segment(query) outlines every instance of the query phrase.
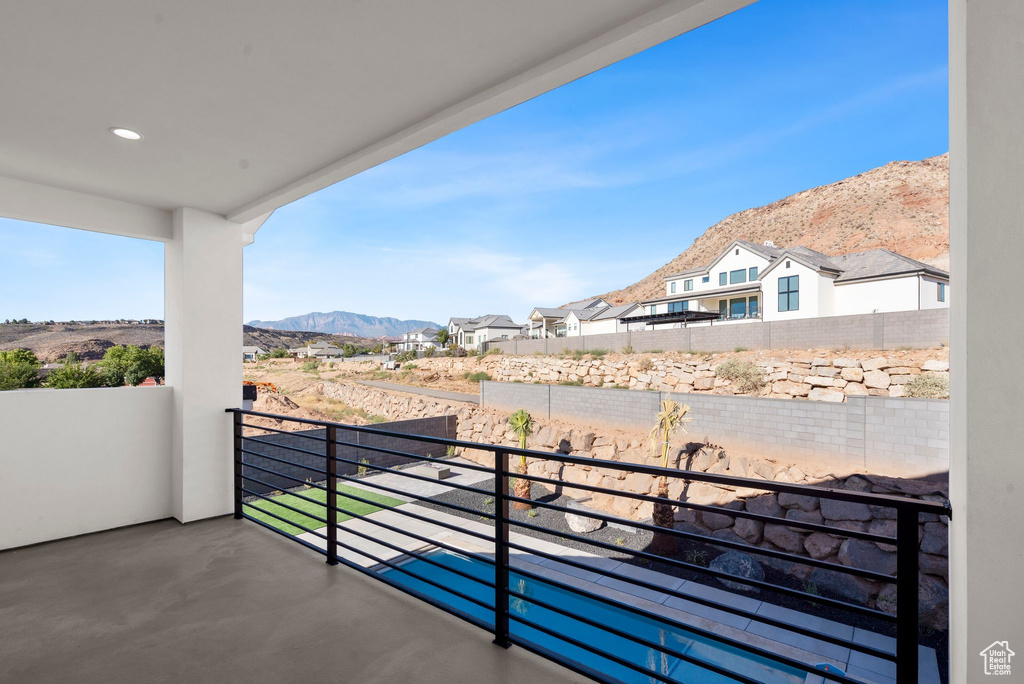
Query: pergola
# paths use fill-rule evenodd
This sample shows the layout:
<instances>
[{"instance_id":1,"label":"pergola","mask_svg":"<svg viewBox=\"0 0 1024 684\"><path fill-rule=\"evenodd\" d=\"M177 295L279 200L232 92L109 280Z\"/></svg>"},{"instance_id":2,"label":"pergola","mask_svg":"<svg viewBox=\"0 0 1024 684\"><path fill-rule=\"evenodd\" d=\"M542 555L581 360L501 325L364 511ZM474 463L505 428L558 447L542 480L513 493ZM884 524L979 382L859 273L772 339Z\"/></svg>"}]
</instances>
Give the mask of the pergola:
<instances>
[{"instance_id":1,"label":"pergola","mask_svg":"<svg viewBox=\"0 0 1024 684\"><path fill-rule=\"evenodd\" d=\"M752 0L565 0L298 3L255 0L247 3L59 0L6 4L0 24L0 216L164 242L167 387L0 394L0 479L4 484L2 549L172 516L183 523L232 511L231 421L224 409L240 403L243 248L274 209L749 4ZM955 285L950 339L952 385L952 682L982 680L978 652L995 639L1021 639L1024 621L1017 581L1024 557L1018 525L1024 514L1024 461L1017 452L1024 439L1020 388L1024 383L1024 359L1014 350L1024 334L1024 319L1008 315L993 291L1010 291L1023 253L1024 83L1024 5L1016 0L950 0L951 246ZM52 502L90 489L98 494L88 509L70 515ZM131 483L133 490L121 497L103 496L105 485ZM138 131L144 138L132 142L110 134L117 127Z\"/></svg>"}]
</instances>

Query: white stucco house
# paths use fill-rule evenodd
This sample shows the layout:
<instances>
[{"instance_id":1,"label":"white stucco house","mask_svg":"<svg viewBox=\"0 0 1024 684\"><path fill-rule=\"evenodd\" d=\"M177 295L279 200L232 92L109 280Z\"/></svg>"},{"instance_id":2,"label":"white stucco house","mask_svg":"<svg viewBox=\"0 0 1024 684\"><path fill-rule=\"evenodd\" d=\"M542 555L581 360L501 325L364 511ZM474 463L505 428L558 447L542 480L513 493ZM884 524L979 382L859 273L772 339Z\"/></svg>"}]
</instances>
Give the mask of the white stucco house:
<instances>
[{"instance_id":1,"label":"white stucco house","mask_svg":"<svg viewBox=\"0 0 1024 684\"><path fill-rule=\"evenodd\" d=\"M402 335L402 340L398 345L399 351L423 351L429 348L437 349L441 346L437 340L438 329L427 327L407 332Z\"/></svg>"},{"instance_id":2,"label":"white stucco house","mask_svg":"<svg viewBox=\"0 0 1024 684\"><path fill-rule=\"evenodd\" d=\"M762 319L767 321L949 307L949 275L946 271L885 249L874 249L861 252L832 256L801 246L780 248L769 242L760 244L736 239L708 265L665 277L665 296L641 302L642 310L626 315L635 330L640 322L649 328L678 327L682 325L703 325Z\"/></svg>"},{"instance_id":3,"label":"white stucco house","mask_svg":"<svg viewBox=\"0 0 1024 684\"><path fill-rule=\"evenodd\" d=\"M291 354L297 358L330 358L342 356L342 350L334 345L324 342L317 342L305 346L287 350Z\"/></svg>"},{"instance_id":4,"label":"white stucco house","mask_svg":"<svg viewBox=\"0 0 1024 684\"><path fill-rule=\"evenodd\" d=\"M593 298L562 307L534 307L529 317L529 336L533 338L540 338L574 336L581 334L580 320L609 307L610 303L600 298ZM573 321L567 321L568 316L574 312L578 314Z\"/></svg>"},{"instance_id":5,"label":"white stucco house","mask_svg":"<svg viewBox=\"0 0 1024 684\"><path fill-rule=\"evenodd\" d=\"M450 318L448 326L450 340L457 345L467 350L479 349L480 345L488 341L510 339L521 333L523 325L515 323L508 315L486 315L473 318Z\"/></svg>"},{"instance_id":6,"label":"white stucco house","mask_svg":"<svg viewBox=\"0 0 1024 684\"><path fill-rule=\"evenodd\" d=\"M259 356L269 353L259 346L244 345L242 350L243 352L243 361L253 361L258 360Z\"/></svg>"}]
</instances>

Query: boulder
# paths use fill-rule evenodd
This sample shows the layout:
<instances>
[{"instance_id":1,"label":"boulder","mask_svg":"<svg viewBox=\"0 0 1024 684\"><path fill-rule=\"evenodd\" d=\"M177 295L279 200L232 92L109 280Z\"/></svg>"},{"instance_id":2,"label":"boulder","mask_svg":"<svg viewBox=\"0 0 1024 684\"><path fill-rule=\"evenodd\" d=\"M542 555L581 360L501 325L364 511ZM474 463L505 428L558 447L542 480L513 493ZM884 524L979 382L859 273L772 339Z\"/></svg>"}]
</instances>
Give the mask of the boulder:
<instances>
[{"instance_id":1,"label":"boulder","mask_svg":"<svg viewBox=\"0 0 1024 684\"><path fill-rule=\"evenodd\" d=\"M928 575L919 575L918 607L919 625L927 630L936 631L947 631L949 627L948 622L948 588L943 581ZM895 615L897 611L896 602L897 592L896 585L888 584L881 589L876 600L876 608L890 615Z\"/></svg>"},{"instance_id":2,"label":"boulder","mask_svg":"<svg viewBox=\"0 0 1024 684\"><path fill-rule=\"evenodd\" d=\"M851 359L839 358L832 361L833 367L840 368L854 368L859 369L861 365L860 361Z\"/></svg>"},{"instance_id":3,"label":"boulder","mask_svg":"<svg viewBox=\"0 0 1024 684\"><path fill-rule=\"evenodd\" d=\"M819 510L811 511L804 511L797 509L791 509L786 511L785 519L800 522L819 524L823 524L823 518ZM797 527L791 528L798 531L807 531Z\"/></svg>"},{"instance_id":4,"label":"boulder","mask_svg":"<svg viewBox=\"0 0 1024 684\"><path fill-rule=\"evenodd\" d=\"M887 359L880 357L876 357L871 359L862 361L861 366L865 372L878 370L887 367L888 363Z\"/></svg>"},{"instance_id":5,"label":"boulder","mask_svg":"<svg viewBox=\"0 0 1024 684\"><path fill-rule=\"evenodd\" d=\"M897 561L895 553L883 551L875 543L857 539L848 539L841 544L838 556L838 560L843 564L850 567L893 575L896 571Z\"/></svg>"},{"instance_id":6,"label":"boulder","mask_svg":"<svg viewBox=\"0 0 1024 684\"><path fill-rule=\"evenodd\" d=\"M834 389L816 387L808 392L808 399L813 401L834 402L836 403L845 401L845 396L844 392Z\"/></svg>"},{"instance_id":7,"label":"boulder","mask_svg":"<svg viewBox=\"0 0 1024 684\"><path fill-rule=\"evenodd\" d=\"M784 550L793 553L799 552L803 550L804 535L800 533L782 525L770 524L766 524L764 528L764 539Z\"/></svg>"},{"instance_id":8,"label":"boulder","mask_svg":"<svg viewBox=\"0 0 1024 684\"><path fill-rule=\"evenodd\" d=\"M764 525L762 522L745 518L736 518L733 529L736 534L746 542L756 544L762 541Z\"/></svg>"},{"instance_id":9,"label":"boulder","mask_svg":"<svg viewBox=\"0 0 1024 684\"><path fill-rule=\"evenodd\" d=\"M787 509L796 509L804 511L810 511L817 510L819 506L819 501L817 497L787 493L783 492L778 495L778 501L781 506Z\"/></svg>"},{"instance_id":10,"label":"boulder","mask_svg":"<svg viewBox=\"0 0 1024 684\"><path fill-rule=\"evenodd\" d=\"M944 556L922 553L919 557L919 568L921 573L938 576L948 581L949 565L948 558Z\"/></svg>"},{"instance_id":11,"label":"boulder","mask_svg":"<svg viewBox=\"0 0 1024 684\"><path fill-rule=\"evenodd\" d=\"M865 396L869 393L861 383L851 382L842 389L847 396Z\"/></svg>"},{"instance_id":12,"label":"boulder","mask_svg":"<svg viewBox=\"0 0 1024 684\"><path fill-rule=\"evenodd\" d=\"M565 515L566 521L570 529L577 534L584 534L593 532L601 528L604 523L602 520L572 513L566 512Z\"/></svg>"},{"instance_id":13,"label":"boulder","mask_svg":"<svg viewBox=\"0 0 1024 684\"><path fill-rule=\"evenodd\" d=\"M834 596L860 605L868 605L874 590L874 585L870 582L848 574L822 568L816 568L810 573L809 580L822 594Z\"/></svg>"},{"instance_id":14,"label":"boulder","mask_svg":"<svg viewBox=\"0 0 1024 684\"><path fill-rule=\"evenodd\" d=\"M843 541L829 534L818 532L813 532L804 541L804 549L812 558L820 560L830 557L838 551Z\"/></svg>"},{"instance_id":15,"label":"boulder","mask_svg":"<svg viewBox=\"0 0 1024 684\"><path fill-rule=\"evenodd\" d=\"M763 569L760 564L747 554L731 550L718 556L710 562L709 568L721 573L753 580L763 581L765 577ZM718 581L731 590L747 593L757 593L761 590L751 586L719 578Z\"/></svg>"},{"instance_id":16,"label":"boulder","mask_svg":"<svg viewBox=\"0 0 1024 684\"><path fill-rule=\"evenodd\" d=\"M943 555L948 556L948 527L944 524L940 522L929 522L924 524L924 535L921 541L920 550L925 553Z\"/></svg>"},{"instance_id":17,"label":"boulder","mask_svg":"<svg viewBox=\"0 0 1024 684\"><path fill-rule=\"evenodd\" d=\"M811 390L811 385L800 382L795 382L791 380L776 381L772 386L772 392L779 394L785 394L791 396L807 396Z\"/></svg>"},{"instance_id":18,"label":"boulder","mask_svg":"<svg viewBox=\"0 0 1024 684\"><path fill-rule=\"evenodd\" d=\"M573 451L586 451L590 449L595 438L595 434L589 432L585 433L577 430L573 430L570 437L570 441Z\"/></svg>"},{"instance_id":19,"label":"boulder","mask_svg":"<svg viewBox=\"0 0 1024 684\"><path fill-rule=\"evenodd\" d=\"M873 518L869 506L866 504L854 502L841 501L825 498L820 499L820 508L825 519L830 520L863 521L869 521Z\"/></svg>"},{"instance_id":20,"label":"boulder","mask_svg":"<svg viewBox=\"0 0 1024 684\"><path fill-rule=\"evenodd\" d=\"M876 518L869 523L867 531L872 534L890 537L895 537L897 532L897 524L895 519L881 518ZM896 551L896 546L892 544L887 544L875 542L881 550L891 552Z\"/></svg>"},{"instance_id":21,"label":"boulder","mask_svg":"<svg viewBox=\"0 0 1024 684\"><path fill-rule=\"evenodd\" d=\"M871 370L864 373L863 383L867 388L880 389L885 389L889 387L891 383L890 375L880 370Z\"/></svg>"},{"instance_id":22,"label":"boulder","mask_svg":"<svg viewBox=\"0 0 1024 684\"><path fill-rule=\"evenodd\" d=\"M949 370L949 361L930 360L923 363L920 370L931 372L945 372Z\"/></svg>"},{"instance_id":23,"label":"boulder","mask_svg":"<svg viewBox=\"0 0 1024 684\"><path fill-rule=\"evenodd\" d=\"M863 381L864 373L860 368L848 368L850 367L841 369L840 377L849 382L854 382L858 383Z\"/></svg>"},{"instance_id":24,"label":"boulder","mask_svg":"<svg viewBox=\"0 0 1024 684\"><path fill-rule=\"evenodd\" d=\"M747 544L749 543L735 533L732 528L726 528L715 531L711 535L712 538L742 544Z\"/></svg>"},{"instance_id":25,"label":"boulder","mask_svg":"<svg viewBox=\"0 0 1024 684\"><path fill-rule=\"evenodd\" d=\"M784 513L782 506L781 507L775 494L763 494L746 499L745 504L745 509L749 512L761 515L776 517L782 517Z\"/></svg>"},{"instance_id":26,"label":"boulder","mask_svg":"<svg viewBox=\"0 0 1024 684\"><path fill-rule=\"evenodd\" d=\"M704 511L701 514L701 520L706 527L712 530L719 530L733 526L734 518L729 515Z\"/></svg>"}]
</instances>

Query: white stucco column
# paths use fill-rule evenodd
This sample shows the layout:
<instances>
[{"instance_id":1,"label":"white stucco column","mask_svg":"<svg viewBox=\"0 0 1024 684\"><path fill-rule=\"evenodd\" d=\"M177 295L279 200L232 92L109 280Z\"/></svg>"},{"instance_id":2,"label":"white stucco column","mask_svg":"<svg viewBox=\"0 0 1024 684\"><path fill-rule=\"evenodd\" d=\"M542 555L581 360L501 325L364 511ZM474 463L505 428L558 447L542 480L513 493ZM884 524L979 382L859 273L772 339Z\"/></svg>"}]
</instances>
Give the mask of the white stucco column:
<instances>
[{"instance_id":1,"label":"white stucco column","mask_svg":"<svg viewBox=\"0 0 1024 684\"><path fill-rule=\"evenodd\" d=\"M951 524L951 682L987 682L980 651L996 641L1007 641L1016 654L1008 681L1024 681L1024 395L1024 357L1020 349L1024 334L1024 318L1000 293L1013 292L1018 281L1024 248L1024 24L1024 4L1018 0L950 0L950 165L951 307L951 497L954 514Z\"/></svg>"},{"instance_id":2,"label":"white stucco column","mask_svg":"<svg viewBox=\"0 0 1024 684\"><path fill-rule=\"evenodd\" d=\"M223 409L241 405L242 275L243 226L207 212L184 208L173 211L173 239L165 245L166 381L173 387L172 460L172 515L183 522L229 513L233 507L233 433L231 416Z\"/></svg>"}]
</instances>

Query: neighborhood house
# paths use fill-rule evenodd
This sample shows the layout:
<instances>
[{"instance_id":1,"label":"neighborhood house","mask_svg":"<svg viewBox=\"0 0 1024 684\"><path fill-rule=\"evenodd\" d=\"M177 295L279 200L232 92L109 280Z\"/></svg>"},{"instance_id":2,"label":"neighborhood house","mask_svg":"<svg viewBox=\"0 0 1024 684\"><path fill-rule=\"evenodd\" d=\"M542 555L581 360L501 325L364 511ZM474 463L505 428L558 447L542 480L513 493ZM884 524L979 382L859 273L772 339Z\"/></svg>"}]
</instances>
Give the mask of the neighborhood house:
<instances>
[{"instance_id":1,"label":"neighborhood house","mask_svg":"<svg viewBox=\"0 0 1024 684\"><path fill-rule=\"evenodd\" d=\"M523 326L512 321L508 315L485 315L474 318L450 318L448 326L450 340L454 341L456 345L468 350L478 349L484 343L495 340L510 339L522 333Z\"/></svg>"}]
</instances>

